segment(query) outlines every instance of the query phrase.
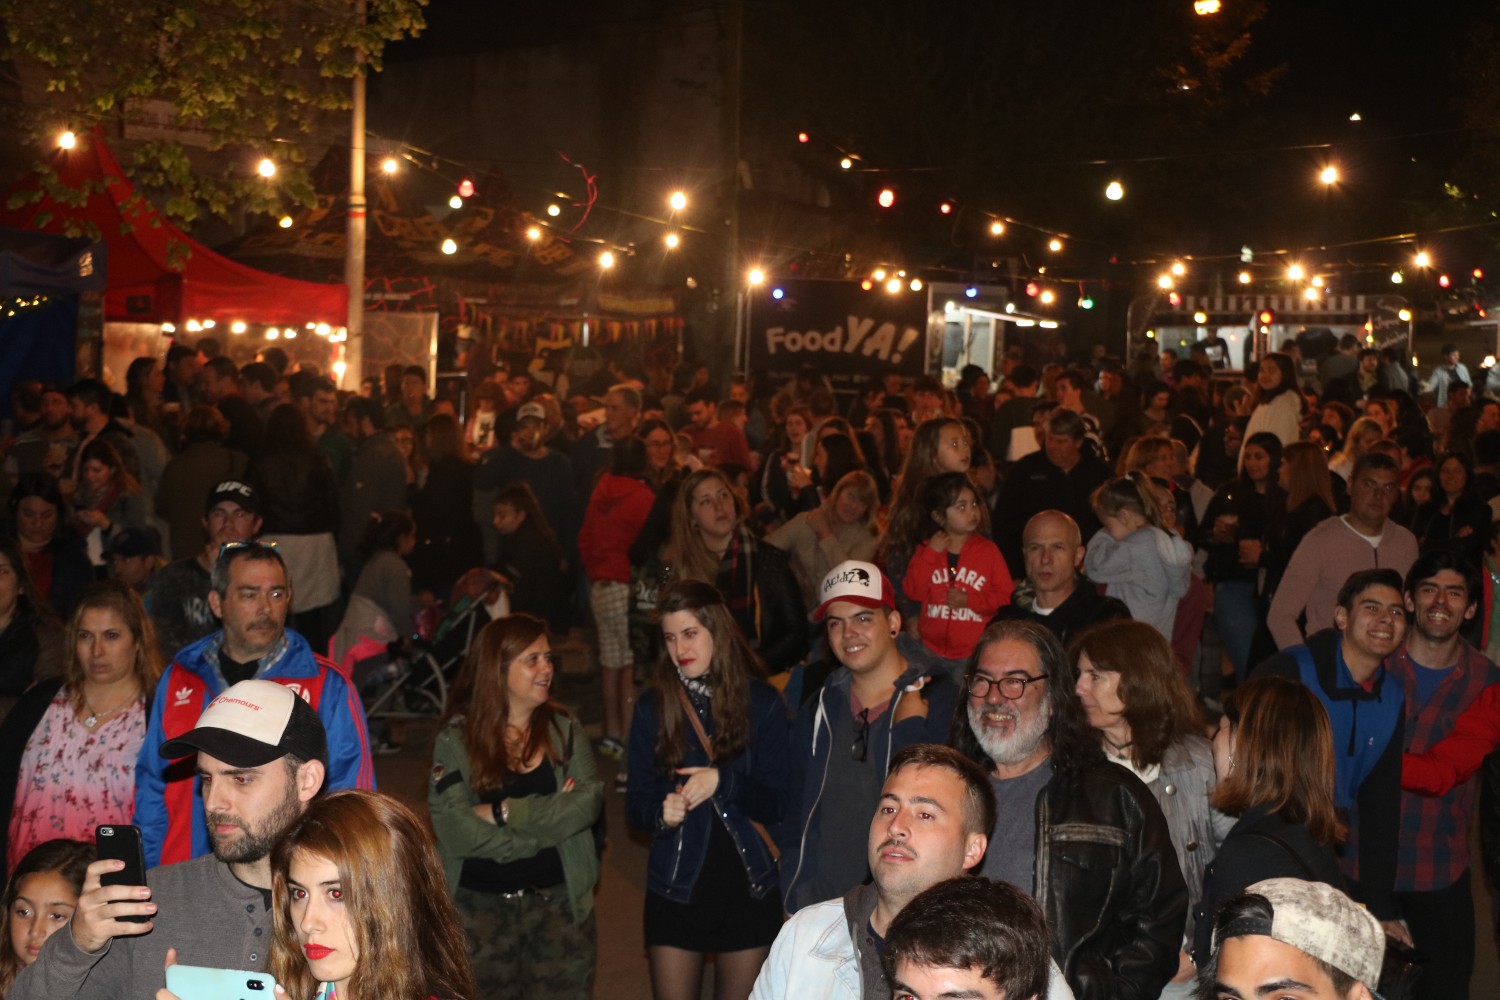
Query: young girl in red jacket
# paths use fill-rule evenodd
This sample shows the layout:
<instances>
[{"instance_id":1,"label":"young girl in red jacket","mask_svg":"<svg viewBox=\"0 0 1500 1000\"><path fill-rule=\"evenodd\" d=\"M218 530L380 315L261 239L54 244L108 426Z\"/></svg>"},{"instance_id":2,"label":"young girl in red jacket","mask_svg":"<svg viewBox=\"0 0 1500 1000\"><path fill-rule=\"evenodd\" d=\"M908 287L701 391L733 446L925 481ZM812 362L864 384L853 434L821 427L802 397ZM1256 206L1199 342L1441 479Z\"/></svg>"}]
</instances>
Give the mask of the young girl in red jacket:
<instances>
[{"instance_id":1,"label":"young girl in red jacket","mask_svg":"<svg viewBox=\"0 0 1500 1000\"><path fill-rule=\"evenodd\" d=\"M1010 599L1014 586L1006 564L997 546L988 537L987 513L965 473L955 472L933 476L922 486L921 499L924 511L938 529L922 544L917 546L902 584L907 597L922 604L918 632L926 648L956 666L970 656L991 616Z\"/></svg>"}]
</instances>

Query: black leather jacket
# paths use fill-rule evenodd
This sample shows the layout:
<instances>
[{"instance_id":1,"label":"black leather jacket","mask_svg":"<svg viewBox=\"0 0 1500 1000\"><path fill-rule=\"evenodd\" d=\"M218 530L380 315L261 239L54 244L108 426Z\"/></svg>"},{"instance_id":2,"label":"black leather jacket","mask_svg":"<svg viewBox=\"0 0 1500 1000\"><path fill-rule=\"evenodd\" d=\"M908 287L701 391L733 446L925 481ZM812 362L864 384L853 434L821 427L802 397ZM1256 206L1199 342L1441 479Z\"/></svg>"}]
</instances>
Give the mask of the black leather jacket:
<instances>
[{"instance_id":1,"label":"black leather jacket","mask_svg":"<svg viewBox=\"0 0 1500 1000\"><path fill-rule=\"evenodd\" d=\"M1188 896L1163 814L1147 787L1124 767L1099 759L1074 772L1057 772L1037 799L1036 893L1052 933L1053 956L1078 1000L1155 1000L1177 970L1188 908Z\"/></svg>"}]
</instances>

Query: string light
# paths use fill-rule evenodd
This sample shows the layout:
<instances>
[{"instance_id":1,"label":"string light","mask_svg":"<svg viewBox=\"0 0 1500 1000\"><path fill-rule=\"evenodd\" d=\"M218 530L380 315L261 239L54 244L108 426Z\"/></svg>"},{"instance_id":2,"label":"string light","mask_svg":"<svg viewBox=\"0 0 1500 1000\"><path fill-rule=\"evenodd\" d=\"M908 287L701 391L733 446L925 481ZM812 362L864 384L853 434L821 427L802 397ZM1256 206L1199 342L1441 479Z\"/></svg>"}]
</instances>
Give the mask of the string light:
<instances>
[{"instance_id":1,"label":"string light","mask_svg":"<svg viewBox=\"0 0 1500 1000\"><path fill-rule=\"evenodd\" d=\"M458 196L465 199L473 197L475 191L475 187L472 180L466 178L459 182L457 192Z\"/></svg>"},{"instance_id":2,"label":"string light","mask_svg":"<svg viewBox=\"0 0 1500 1000\"><path fill-rule=\"evenodd\" d=\"M1052 253L1061 252L1064 247L1063 241L1054 237L1048 243L1048 248Z\"/></svg>"},{"instance_id":3,"label":"string light","mask_svg":"<svg viewBox=\"0 0 1500 1000\"><path fill-rule=\"evenodd\" d=\"M1405 308L1403 308L1398 311L1397 316L1401 322L1410 322L1412 318L1412 314L1410 310Z\"/></svg>"},{"instance_id":4,"label":"string light","mask_svg":"<svg viewBox=\"0 0 1500 1000\"><path fill-rule=\"evenodd\" d=\"M759 267L754 267L748 273L748 282L750 286L757 287L763 284L765 280L765 272Z\"/></svg>"},{"instance_id":5,"label":"string light","mask_svg":"<svg viewBox=\"0 0 1500 1000\"><path fill-rule=\"evenodd\" d=\"M1331 186L1337 183L1340 179L1340 175L1336 166L1332 165L1328 165L1323 168L1319 174L1319 178L1322 183L1327 186Z\"/></svg>"},{"instance_id":6,"label":"string light","mask_svg":"<svg viewBox=\"0 0 1500 1000\"><path fill-rule=\"evenodd\" d=\"M675 232L668 232L664 238L664 243L668 249L675 249L679 247L681 240L679 235Z\"/></svg>"},{"instance_id":7,"label":"string light","mask_svg":"<svg viewBox=\"0 0 1500 1000\"><path fill-rule=\"evenodd\" d=\"M946 215L951 214L953 207L951 203L947 201L945 201L939 204L939 210L941 214Z\"/></svg>"},{"instance_id":8,"label":"string light","mask_svg":"<svg viewBox=\"0 0 1500 1000\"><path fill-rule=\"evenodd\" d=\"M458 246L456 242L451 237L443 240L440 248L442 253L446 255L452 255L456 253Z\"/></svg>"},{"instance_id":9,"label":"string light","mask_svg":"<svg viewBox=\"0 0 1500 1000\"><path fill-rule=\"evenodd\" d=\"M533 242L540 240L542 232L539 226L529 226L525 233L527 239Z\"/></svg>"},{"instance_id":10,"label":"string light","mask_svg":"<svg viewBox=\"0 0 1500 1000\"><path fill-rule=\"evenodd\" d=\"M64 130L58 137L57 143L58 147L64 150L70 150L75 148L77 140L74 132L70 130Z\"/></svg>"},{"instance_id":11,"label":"string light","mask_svg":"<svg viewBox=\"0 0 1500 1000\"><path fill-rule=\"evenodd\" d=\"M675 212L683 211L687 205L687 197L682 191L672 192L668 200L669 207Z\"/></svg>"},{"instance_id":12,"label":"string light","mask_svg":"<svg viewBox=\"0 0 1500 1000\"><path fill-rule=\"evenodd\" d=\"M1157 282L1158 287L1164 290L1170 290L1174 284L1173 277L1169 274L1163 274L1158 277Z\"/></svg>"},{"instance_id":13,"label":"string light","mask_svg":"<svg viewBox=\"0 0 1500 1000\"><path fill-rule=\"evenodd\" d=\"M463 199L460 195L456 194L451 196L448 203L450 208L456 210L461 209L464 203Z\"/></svg>"},{"instance_id":14,"label":"string light","mask_svg":"<svg viewBox=\"0 0 1500 1000\"><path fill-rule=\"evenodd\" d=\"M1039 297L1039 301L1045 305L1051 305L1055 300L1055 294L1051 289L1041 291Z\"/></svg>"},{"instance_id":15,"label":"string light","mask_svg":"<svg viewBox=\"0 0 1500 1000\"><path fill-rule=\"evenodd\" d=\"M1250 273L1246 271L1241 271L1238 275L1238 280L1241 285L1249 285L1252 279Z\"/></svg>"},{"instance_id":16,"label":"string light","mask_svg":"<svg viewBox=\"0 0 1500 1000\"><path fill-rule=\"evenodd\" d=\"M247 330L247 324L243 321L235 321L230 325L231 333L236 334L244 334Z\"/></svg>"},{"instance_id":17,"label":"string light","mask_svg":"<svg viewBox=\"0 0 1500 1000\"><path fill-rule=\"evenodd\" d=\"M1297 263L1293 263L1288 267L1286 272L1288 280L1294 281L1301 281L1305 274L1303 267Z\"/></svg>"},{"instance_id":18,"label":"string light","mask_svg":"<svg viewBox=\"0 0 1500 1000\"><path fill-rule=\"evenodd\" d=\"M615 255L610 251L606 250L599 255L598 262L601 268L607 270L613 268L615 264Z\"/></svg>"},{"instance_id":19,"label":"string light","mask_svg":"<svg viewBox=\"0 0 1500 1000\"><path fill-rule=\"evenodd\" d=\"M810 137L808 133L803 131L797 133L797 139L799 143L805 144L810 141Z\"/></svg>"},{"instance_id":20,"label":"string light","mask_svg":"<svg viewBox=\"0 0 1500 1000\"><path fill-rule=\"evenodd\" d=\"M840 169L847 170L852 169L853 162L851 158L847 157L843 157L839 162Z\"/></svg>"},{"instance_id":21,"label":"string light","mask_svg":"<svg viewBox=\"0 0 1500 1000\"><path fill-rule=\"evenodd\" d=\"M1320 288L1310 286L1304 290L1304 298L1309 301L1317 301L1320 296Z\"/></svg>"},{"instance_id":22,"label":"string light","mask_svg":"<svg viewBox=\"0 0 1500 1000\"><path fill-rule=\"evenodd\" d=\"M546 214L550 217L558 217L561 213L561 208L555 203L547 205Z\"/></svg>"},{"instance_id":23,"label":"string light","mask_svg":"<svg viewBox=\"0 0 1500 1000\"><path fill-rule=\"evenodd\" d=\"M895 195L893 190L889 188L885 188L879 192L877 200L878 204L883 208L891 208L895 201Z\"/></svg>"},{"instance_id":24,"label":"string light","mask_svg":"<svg viewBox=\"0 0 1500 1000\"><path fill-rule=\"evenodd\" d=\"M1323 288L1325 284L1325 279L1321 276L1314 276L1311 280L1310 284L1316 288Z\"/></svg>"},{"instance_id":25,"label":"string light","mask_svg":"<svg viewBox=\"0 0 1500 1000\"><path fill-rule=\"evenodd\" d=\"M872 275L873 279L878 282L884 281L886 279L887 273L883 268L877 268Z\"/></svg>"},{"instance_id":26,"label":"string light","mask_svg":"<svg viewBox=\"0 0 1500 1000\"><path fill-rule=\"evenodd\" d=\"M1208 317L1206 313L1200 310L1195 312L1192 317L1195 324L1201 326L1206 324L1208 320Z\"/></svg>"},{"instance_id":27,"label":"string light","mask_svg":"<svg viewBox=\"0 0 1500 1000\"><path fill-rule=\"evenodd\" d=\"M1396 284L1402 284L1404 280L1404 276L1400 270L1392 272L1390 276L1391 283Z\"/></svg>"},{"instance_id":28,"label":"string light","mask_svg":"<svg viewBox=\"0 0 1500 1000\"><path fill-rule=\"evenodd\" d=\"M262 158L257 167L257 171L260 176L268 179L274 177L277 171L276 164L268 157Z\"/></svg>"},{"instance_id":29,"label":"string light","mask_svg":"<svg viewBox=\"0 0 1500 1000\"><path fill-rule=\"evenodd\" d=\"M1431 264L1431 256L1425 251L1418 251L1413 258L1414 265L1419 268L1428 268Z\"/></svg>"},{"instance_id":30,"label":"string light","mask_svg":"<svg viewBox=\"0 0 1500 1000\"><path fill-rule=\"evenodd\" d=\"M399 168L399 163L394 157L387 157L382 161L381 168L386 174L395 174Z\"/></svg>"},{"instance_id":31,"label":"string light","mask_svg":"<svg viewBox=\"0 0 1500 1000\"><path fill-rule=\"evenodd\" d=\"M266 340L276 340L280 338L280 329L273 327L269 327L264 334Z\"/></svg>"},{"instance_id":32,"label":"string light","mask_svg":"<svg viewBox=\"0 0 1500 1000\"><path fill-rule=\"evenodd\" d=\"M902 284L899 278L892 277L886 284L886 291L891 294L898 294L901 290Z\"/></svg>"},{"instance_id":33,"label":"string light","mask_svg":"<svg viewBox=\"0 0 1500 1000\"><path fill-rule=\"evenodd\" d=\"M1123 184L1117 180L1112 180L1107 185L1105 189L1105 197L1111 201L1119 201L1123 199L1125 193Z\"/></svg>"},{"instance_id":34,"label":"string light","mask_svg":"<svg viewBox=\"0 0 1500 1000\"><path fill-rule=\"evenodd\" d=\"M921 291L923 287L923 284L919 278L912 278L909 284L910 291L916 292Z\"/></svg>"},{"instance_id":35,"label":"string light","mask_svg":"<svg viewBox=\"0 0 1500 1000\"><path fill-rule=\"evenodd\" d=\"M992 222L989 228L990 234L993 236L1000 236L1006 231L1003 222L997 220Z\"/></svg>"},{"instance_id":36,"label":"string light","mask_svg":"<svg viewBox=\"0 0 1500 1000\"><path fill-rule=\"evenodd\" d=\"M1176 277L1180 277L1185 275L1187 270L1185 264L1179 261L1173 263L1170 268L1171 274Z\"/></svg>"},{"instance_id":37,"label":"string light","mask_svg":"<svg viewBox=\"0 0 1500 1000\"><path fill-rule=\"evenodd\" d=\"M293 226L294 221L290 215L285 215L280 218L279 223L280 228L287 229Z\"/></svg>"}]
</instances>

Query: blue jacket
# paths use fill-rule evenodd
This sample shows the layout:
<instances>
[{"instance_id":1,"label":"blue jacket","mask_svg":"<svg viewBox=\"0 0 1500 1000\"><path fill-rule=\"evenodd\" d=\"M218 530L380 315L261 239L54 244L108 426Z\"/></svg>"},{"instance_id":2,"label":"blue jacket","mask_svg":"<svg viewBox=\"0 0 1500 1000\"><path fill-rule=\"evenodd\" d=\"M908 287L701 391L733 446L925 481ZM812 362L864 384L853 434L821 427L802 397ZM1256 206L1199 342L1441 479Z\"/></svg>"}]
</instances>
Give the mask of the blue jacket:
<instances>
[{"instance_id":1,"label":"blue jacket","mask_svg":"<svg viewBox=\"0 0 1500 1000\"><path fill-rule=\"evenodd\" d=\"M830 776L837 780L841 768L867 766L851 762L849 747L832 745L833 717L849 718L852 677L847 669L839 668L830 675L815 700L804 705L795 722L792 737L795 808L776 832L781 852L781 881L784 904L788 912L841 894L853 886L823 884L820 859L834 853L844 856L852 849L860 858L866 855L868 829L878 801L873 797L862 810L834 815L818 809ZM897 641L909 664L894 685L894 693L883 715L870 721L866 761L884 778L892 755L915 742L946 744L959 690L948 670L924 648L904 635ZM906 687L922 677L929 678L921 693L929 705L926 718L912 717L895 726L891 724ZM809 843L809 832L816 825L816 843Z\"/></svg>"},{"instance_id":2,"label":"blue jacket","mask_svg":"<svg viewBox=\"0 0 1500 1000\"><path fill-rule=\"evenodd\" d=\"M680 783L677 775L665 772L656 762L656 744L661 718L656 690L645 691L635 705L629 744L626 808L629 824L651 837L646 889L675 902L687 903L703 867L714 822L722 822L735 843L747 874L752 896L762 898L777 885L776 862L751 821L774 825L791 808L791 760L787 711L779 692L759 679L750 685L748 746L743 753L719 767L720 781L710 803L691 810L681 825L673 829L660 823L662 802ZM682 767L707 766L709 759L690 726L687 733ZM715 731L711 713L699 712L699 719L711 740Z\"/></svg>"},{"instance_id":3,"label":"blue jacket","mask_svg":"<svg viewBox=\"0 0 1500 1000\"><path fill-rule=\"evenodd\" d=\"M192 729L207 704L227 687L217 662L223 633L218 631L183 648L160 680L154 696L146 735L137 761L134 823L141 827L147 868L188 860L211 852L193 756L170 762L158 752L163 743ZM285 684L314 706L327 731L329 757L325 791L353 788L374 789L375 781L362 703L348 677L334 663L316 655L303 637L288 629L282 643L262 661L255 677Z\"/></svg>"}]
</instances>

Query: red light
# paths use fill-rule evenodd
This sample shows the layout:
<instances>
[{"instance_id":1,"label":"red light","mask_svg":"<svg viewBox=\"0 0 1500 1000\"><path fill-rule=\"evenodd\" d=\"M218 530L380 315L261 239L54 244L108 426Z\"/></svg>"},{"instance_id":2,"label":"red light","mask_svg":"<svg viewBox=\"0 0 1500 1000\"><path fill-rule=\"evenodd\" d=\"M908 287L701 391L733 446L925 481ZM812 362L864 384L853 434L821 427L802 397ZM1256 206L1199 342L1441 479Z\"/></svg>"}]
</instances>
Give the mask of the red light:
<instances>
[{"instance_id":1,"label":"red light","mask_svg":"<svg viewBox=\"0 0 1500 1000\"><path fill-rule=\"evenodd\" d=\"M469 179L463 179L458 186L458 193L460 197L467 198L473 197L475 189L473 182Z\"/></svg>"},{"instance_id":2,"label":"red light","mask_svg":"<svg viewBox=\"0 0 1500 1000\"><path fill-rule=\"evenodd\" d=\"M1477 280L1483 279L1484 275L1483 269L1477 267L1473 269L1472 274L1473 278Z\"/></svg>"},{"instance_id":3,"label":"red light","mask_svg":"<svg viewBox=\"0 0 1500 1000\"><path fill-rule=\"evenodd\" d=\"M940 212L945 215L952 213L952 204L946 201L940 204Z\"/></svg>"},{"instance_id":4,"label":"red light","mask_svg":"<svg viewBox=\"0 0 1500 1000\"><path fill-rule=\"evenodd\" d=\"M1181 305L1181 297L1177 292L1173 291L1168 295L1169 303L1174 307Z\"/></svg>"},{"instance_id":5,"label":"red light","mask_svg":"<svg viewBox=\"0 0 1500 1000\"><path fill-rule=\"evenodd\" d=\"M797 133L797 139L799 143L807 144L810 140L810 137L808 133L804 131Z\"/></svg>"},{"instance_id":6,"label":"red light","mask_svg":"<svg viewBox=\"0 0 1500 1000\"><path fill-rule=\"evenodd\" d=\"M863 291L870 291L873 287L873 283L871 279L867 278L860 283Z\"/></svg>"},{"instance_id":7,"label":"red light","mask_svg":"<svg viewBox=\"0 0 1500 1000\"><path fill-rule=\"evenodd\" d=\"M1259 323L1264 326L1269 326L1274 322L1275 316L1272 310L1267 309L1260 312L1258 316Z\"/></svg>"},{"instance_id":8,"label":"red light","mask_svg":"<svg viewBox=\"0 0 1500 1000\"><path fill-rule=\"evenodd\" d=\"M1438 284L1443 288L1449 288L1451 284L1451 278L1446 274L1439 275Z\"/></svg>"},{"instance_id":9,"label":"red light","mask_svg":"<svg viewBox=\"0 0 1500 1000\"><path fill-rule=\"evenodd\" d=\"M1028 296L1035 297L1039 294L1040 289L1036 282L1028 282L1025 287L1025 291Z\"/></svg>"}]
</instances>

